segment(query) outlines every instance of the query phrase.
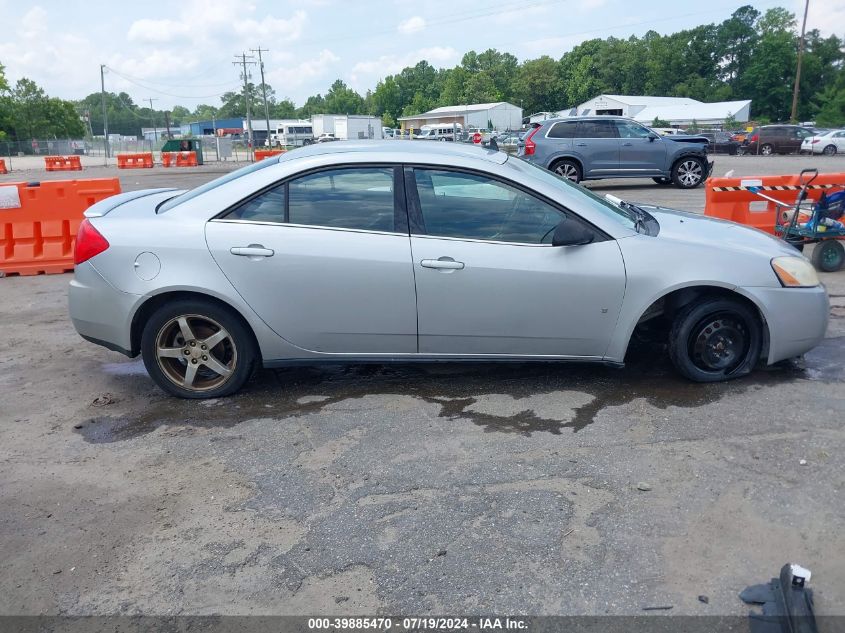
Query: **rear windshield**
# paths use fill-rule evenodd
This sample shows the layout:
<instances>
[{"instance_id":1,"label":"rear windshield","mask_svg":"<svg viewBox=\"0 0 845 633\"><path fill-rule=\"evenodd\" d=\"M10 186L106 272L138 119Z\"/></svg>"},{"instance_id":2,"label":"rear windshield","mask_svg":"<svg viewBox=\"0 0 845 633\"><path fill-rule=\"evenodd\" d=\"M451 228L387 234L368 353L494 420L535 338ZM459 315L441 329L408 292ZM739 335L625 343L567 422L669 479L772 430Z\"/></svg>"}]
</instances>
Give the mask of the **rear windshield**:
<instances>
[{"instance_id":1,"label":"rear windshield","mask_svg":"<svg viewBox=\"0 0 845 633\"><path fill-rule=\"evenodd\" d=\"M277 164L278 160L264 159L224 175L177 196L169 199L160 204L156 211L158 214L163 213L206 192L214 189L224 184L241 177L254 172L271 166Z\"/></svg>"}]
</instances>

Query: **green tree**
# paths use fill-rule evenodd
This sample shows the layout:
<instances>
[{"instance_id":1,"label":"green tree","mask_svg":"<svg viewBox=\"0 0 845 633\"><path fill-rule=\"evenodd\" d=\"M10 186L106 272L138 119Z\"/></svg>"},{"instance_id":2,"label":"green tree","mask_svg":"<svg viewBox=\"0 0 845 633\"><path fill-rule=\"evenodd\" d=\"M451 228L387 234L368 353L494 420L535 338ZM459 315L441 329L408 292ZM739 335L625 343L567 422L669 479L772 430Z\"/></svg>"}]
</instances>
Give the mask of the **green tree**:
<instances>
[{"instance_id":1,"label":"green tree","mask_svg":"<svg viewBox=\"0 0 845 633\"><path fill-rule=\"evenodd\" d=\"M524 109L526 115L542 111L556 111L561 108L572 104L566 100L557 62L547 55L542 57L524 62L519 69L514 86L514 101Z\"/></svg>"},{"instance_id":2,"label":"green tree","mask_svg":"<svg viewBox=\"0 0 845 633\"><path fill-rule=\"evenodd\" d=\"M329 113L344 114L357 114L362 113L364 104L363 98L356 92L347 86L341 79L337 79L331 86L325 97L325 107Z\"/></svg>"}]
</instances>

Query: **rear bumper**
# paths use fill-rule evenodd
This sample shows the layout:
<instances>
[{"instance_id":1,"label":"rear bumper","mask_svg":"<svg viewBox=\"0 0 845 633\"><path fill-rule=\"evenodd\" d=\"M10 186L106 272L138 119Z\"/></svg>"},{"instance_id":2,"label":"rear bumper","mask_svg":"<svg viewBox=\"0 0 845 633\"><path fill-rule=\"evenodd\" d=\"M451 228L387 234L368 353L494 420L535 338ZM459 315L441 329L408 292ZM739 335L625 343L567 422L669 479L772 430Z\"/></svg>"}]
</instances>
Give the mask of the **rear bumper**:
<instances>
[{"instance_id":1,"label":"rear bumper","mask_svg":"<svg viewBox=\"0 0 845 633\"><path fill-rule=\"evenodd\" d=\"M75 267L74 277L70 284L68 294L68 304L71 320L77 332L85 339L110 349L131 356L131 316L141 296L122 292L110 285L88 261Z\"/></svg>"},{"instance_id":2,"label":"rear bumper","mask_svg":"<svg viewBox=\"0 0 845 633\"><path fill-rule=\"evenodd\" d=\"M823 286L813 288L767 288L759 287L742 289L760 308L766 320L769 336L768 364L801 355L813 348L824 338L827 328L829 316L829 301L827 293Z\"/></svg>"}]
</instances>

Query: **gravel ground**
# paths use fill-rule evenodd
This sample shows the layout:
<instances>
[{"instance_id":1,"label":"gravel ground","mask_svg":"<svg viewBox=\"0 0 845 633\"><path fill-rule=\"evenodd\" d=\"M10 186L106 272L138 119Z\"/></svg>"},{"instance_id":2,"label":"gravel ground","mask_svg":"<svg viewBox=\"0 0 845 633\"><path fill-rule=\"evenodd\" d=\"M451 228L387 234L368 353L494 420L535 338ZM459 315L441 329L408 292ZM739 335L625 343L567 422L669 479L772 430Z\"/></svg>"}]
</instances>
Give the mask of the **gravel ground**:
<instances>
[{"instance_id":1,"label":"gravel ground","mask_svg":"<svg viewBox=\"0 0 845 633\"><path fill-rule=\"evenodd\" d=\"M0 614L428 614L461 613L566 614L641 614L644 606L673 605L672 614L740 615L749 612L736 596L748 584L768 581L786 561L798 562L812 570L818 614L845 615L845 434L841 421L845 413L845 272L823 276L833 303L828 339L800 363L788 363L727 384L695 385L674 377L660 349L640 348L624 369L545 364L321 367L263 371L241 395L220 401L192 402L167 398L153 386L140 363L80 340L66 317L68 275L0 279L0 543ZM788 173L810 164L832 172L845 165L840 157L717 157L716 174ZM124 188L196 185L222 171L209 166L188 171L85 168L82 178L119 174ZM592 182L591 188L695 211L703 208L703 190L683 191L639 182ZM15 171L1 180L67 177Z\"/></svg>"}]
</instances>

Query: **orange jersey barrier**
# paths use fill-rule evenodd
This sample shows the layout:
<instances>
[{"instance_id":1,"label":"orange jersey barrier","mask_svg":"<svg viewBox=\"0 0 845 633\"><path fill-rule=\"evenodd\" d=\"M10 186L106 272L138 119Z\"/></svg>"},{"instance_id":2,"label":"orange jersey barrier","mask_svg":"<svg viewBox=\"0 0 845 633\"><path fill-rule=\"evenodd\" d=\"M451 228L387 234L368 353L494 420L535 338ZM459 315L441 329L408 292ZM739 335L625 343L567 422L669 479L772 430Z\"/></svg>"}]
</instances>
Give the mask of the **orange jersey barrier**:
<instances>
[{"instance_id":1,"label":"orange jersey barrier","mask_svg":"<svg viewBox=\"0 0 845 633\"><path fill-rule=\"evenodd\" d=\"M72 156L44 156L46 171L81 171L82 167L80 158L77 154Z\"/></svg>"},{"instance_id":2,"label":"orange jersey barrier","mask_svg":"<svg viewBox=\"0 0 845 633\"><path fill-rule=\"evenodd\" d=\"M255 150L254 155L256 162L270 157L279 155L287 151L283 149L274 149L272 150Z\"/></svg>"},{"instance_id":3,"label":"orange jersey barrier","mask_svg":"<svg viewBox=\"0 0 845 633\"><path fill-rule=\"evenodd\" d=\"M119 169L142 168L153 168L153 156L151 152L145 153L119 154L117 156L117 166Z\"/></svg>"},{"instance_id":4,"label":"orange jersey barrier","mask_svg":"<svg viewBox=\"0 0 845 633\"><path fill-rule=\"evenodd\" d=\"M31 275L43 273L62 273L73 269L73 251L76 235L85 210L95 203L121 191L119 179L114 178L83 180L46 181L39 183L16 183L0 184L0 271L8 274Z\"/></svg>"},{"instance_id":5,"label":"orange jersey barrier","mask_svg":"<svg viewBox=\"0 0 845 633\"><path fill-rule=\"evenodd\" d=\"M5 159L0 159L0 174L7 174L8 170L6 164Z\"/></svg>"},{"instance_id":6,"label":"orange jersey barrier","mask_svg":"<svg viewBox=\"0 0 845 633\"><path fill-rule=\"evenodd\" d=\"M161 153L163 167L170 167L174 166L179 167L198 166L196 153L191 151L182 151L178 152L163 152Z\"/></svg>"},{"instance_id":7,"label":"orange jersey barrier","mask_svg":"<svg viewBox=\"0 0 845 633\"><path fill-rule=\"evenodd\" d=\"M788 175L732 178L709 178L705 184L705 215L732 221L757 228L774 235L777 216L779 210L776 204L757 195L755 191L780 202L794 206L801 188L799 174ZM808 188L808 200L817 201L824 191L845 186L845 173L819 174ZM779 212L789 214L791 210L782 208Z\"/></svg>"}]
</instances>

